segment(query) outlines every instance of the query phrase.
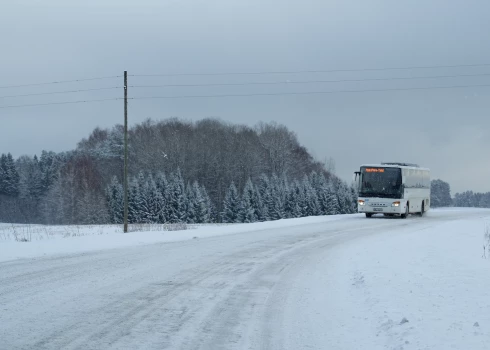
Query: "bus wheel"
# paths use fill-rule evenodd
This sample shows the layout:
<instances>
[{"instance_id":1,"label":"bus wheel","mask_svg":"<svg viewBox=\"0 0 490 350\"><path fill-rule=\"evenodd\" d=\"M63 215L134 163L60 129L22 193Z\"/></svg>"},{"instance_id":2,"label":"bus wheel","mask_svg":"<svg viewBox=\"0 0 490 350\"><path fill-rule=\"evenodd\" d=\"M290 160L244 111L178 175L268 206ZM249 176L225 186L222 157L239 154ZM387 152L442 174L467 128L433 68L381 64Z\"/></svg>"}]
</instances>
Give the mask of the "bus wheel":
<instances>
[{"instance_id":1,"label":"bus wheel","mask_svg":"<svg viewBox=\"0 0 490 350\"><path fill-rule=\"evenodd\" d=\"M406 209L404 214L401 214L401 218L404 219L406 219L408 217L409 213L409 204L407 201Z\"/></svg>"},{"instance_id":2,"label":"bus wheel","mask_svg":"<svg viewBox=\"0 0 490 350\"><path fill-rule=\"evenodd\" d=\"M366 218L371 218L373 214L371 213L366 213L365 216L366 214Z\"/></svg>"},{"instance_id":3,"label":"bus wheel","mask_svg":"<svg viewBox=\"0 0 490 350\"><path fill-rule=\"evenodd\" d=\"M422 201L420 216L422 217L424 215L425 211L424 201L423 203Z\"/></svg>"}]
</instances>

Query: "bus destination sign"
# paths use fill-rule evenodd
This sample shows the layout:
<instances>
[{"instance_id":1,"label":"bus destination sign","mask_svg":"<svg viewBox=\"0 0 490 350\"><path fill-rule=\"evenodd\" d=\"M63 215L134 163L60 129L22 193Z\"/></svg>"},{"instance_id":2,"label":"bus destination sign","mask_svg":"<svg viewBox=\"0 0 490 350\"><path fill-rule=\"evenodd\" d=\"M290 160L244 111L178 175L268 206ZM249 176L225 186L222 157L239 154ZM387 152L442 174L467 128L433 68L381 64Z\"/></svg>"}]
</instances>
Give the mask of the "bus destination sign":
<instances>
[{"instance_id":1,"label":"bus destination sign","mask_svg":"<svg viewBox=\"0 0 490 350\"><path fill-rule=\"evenodd\" d=\"M385 171L385 169L383 168L367 168L364 170L368 173L384 173Z\"/></svg>"}]
</instances>

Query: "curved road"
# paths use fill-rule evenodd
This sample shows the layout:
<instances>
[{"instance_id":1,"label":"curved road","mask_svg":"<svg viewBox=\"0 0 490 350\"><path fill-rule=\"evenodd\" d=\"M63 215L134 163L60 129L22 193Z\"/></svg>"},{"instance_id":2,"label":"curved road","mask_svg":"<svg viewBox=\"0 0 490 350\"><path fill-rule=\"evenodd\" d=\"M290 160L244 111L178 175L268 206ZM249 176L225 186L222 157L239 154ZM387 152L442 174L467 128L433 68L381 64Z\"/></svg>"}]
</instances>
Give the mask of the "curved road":
<instances>
[{"instance_id":1,"label":"curved road","mask_svg":"<svg viewBox=\"0 0 490 350\"><path fill-rule=\"evenodd\" d=\"M54 258L30 259L0 263L0 349L7 349L228 349L300 349L303 345L301 330L290 321L292 311L284 306L294 304L296 300L291 300L290 290L318 288L314 286L302 285L299 277L312 270L327 268L319 264L331 249L346 242L370 235L396 234L400 230L418 230L433 227L467 214L433 212L422 218L414 217L406 220L390 219L366 219L359 216L346 217L323 224L313 224L297 227L274 229L174 243L165 243ZM307 318L308 313L321 311L298 308L294 312L303 314L301 318ZM321 348L329 348L326 343Z\"/></svg>"}]
</instances>

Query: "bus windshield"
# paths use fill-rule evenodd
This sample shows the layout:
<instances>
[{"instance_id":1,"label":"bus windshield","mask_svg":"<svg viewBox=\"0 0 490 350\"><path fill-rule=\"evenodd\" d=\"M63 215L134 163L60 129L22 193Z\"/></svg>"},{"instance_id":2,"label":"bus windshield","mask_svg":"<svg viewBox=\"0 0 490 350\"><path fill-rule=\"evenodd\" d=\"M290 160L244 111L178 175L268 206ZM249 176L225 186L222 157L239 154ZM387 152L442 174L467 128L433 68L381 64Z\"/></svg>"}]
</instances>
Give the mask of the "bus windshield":
<instances>
[{"instance_id":1,"label":"bus windshield","mask_svg":"<svg viewBox=\"0 0 490 350\"><path fill-rule=\"evenodd\" d=\"M364 167L361 168L360 187L359 195L362 197L396 198L402 198L402 184L401 169L397 168L386 168L380 167L370 168Z\"/></svg>"}]
</instances>

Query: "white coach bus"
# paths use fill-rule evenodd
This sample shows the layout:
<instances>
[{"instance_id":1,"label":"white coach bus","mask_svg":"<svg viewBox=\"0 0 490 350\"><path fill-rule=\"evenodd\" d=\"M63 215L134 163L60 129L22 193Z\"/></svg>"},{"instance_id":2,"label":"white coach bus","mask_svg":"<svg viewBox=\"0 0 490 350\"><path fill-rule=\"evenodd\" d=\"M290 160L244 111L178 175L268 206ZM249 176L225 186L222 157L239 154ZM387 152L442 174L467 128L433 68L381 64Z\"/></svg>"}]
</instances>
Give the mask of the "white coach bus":
<instances>
[{"instance_id":1,"label":"white coach bus","mask_svg":"<svg viewBox=\"0 0 490 350\"><path fill-rule=\"evenodd\" d=\"M359 179L358 186L358 213L364 213L368 219L375 214L382 214L385 216L399 216L404 219L410 214L418 214L421 216L430 209L430 169L422 168L415 164L401 163L382 163L373 165L362 165L356 175Z\"/></svg>"}]
</instances>

